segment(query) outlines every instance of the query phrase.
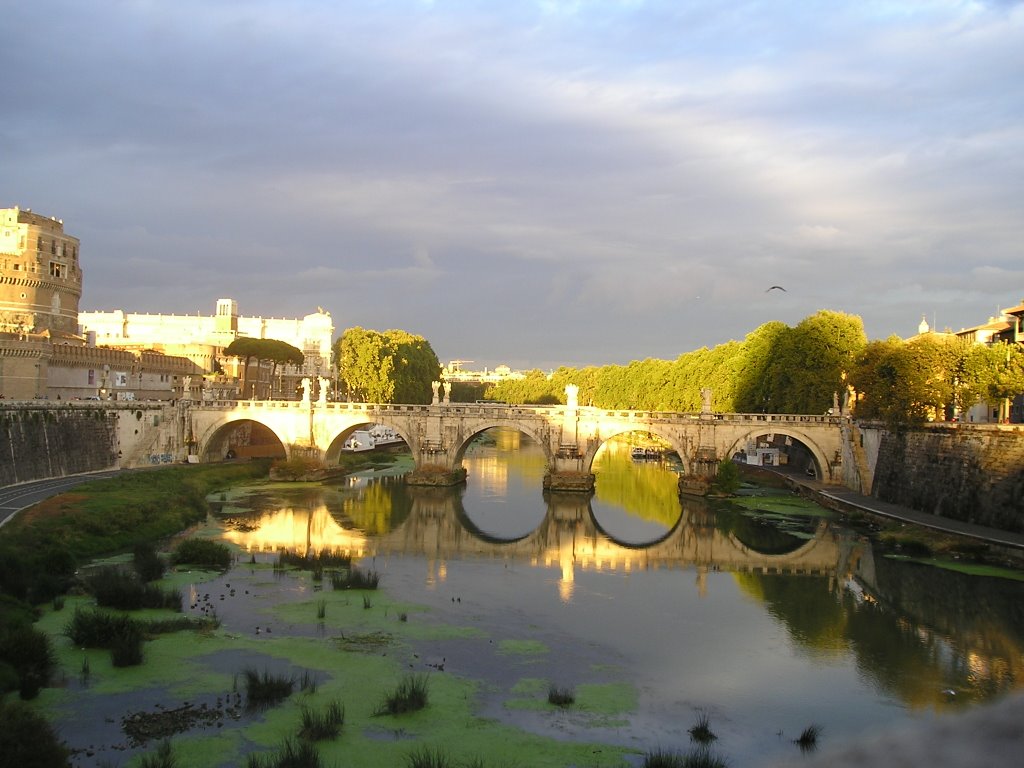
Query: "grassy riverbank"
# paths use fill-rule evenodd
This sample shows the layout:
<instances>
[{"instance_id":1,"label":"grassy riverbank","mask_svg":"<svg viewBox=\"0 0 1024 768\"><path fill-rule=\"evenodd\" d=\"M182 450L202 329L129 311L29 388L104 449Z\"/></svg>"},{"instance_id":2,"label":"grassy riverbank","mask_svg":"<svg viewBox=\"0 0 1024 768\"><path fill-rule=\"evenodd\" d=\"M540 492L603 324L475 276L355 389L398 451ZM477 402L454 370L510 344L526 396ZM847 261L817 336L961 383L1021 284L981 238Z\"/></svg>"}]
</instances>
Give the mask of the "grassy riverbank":
<instances>
[{"instance_id":1,"label":"grassy riverbank","mask_svg":"<svg viewBox=\"0 0 1024 768\"><path fill-rule=\"evenodd\" d=\"M623 749L535 736L474 713L481 683L416 659L413 644L478 634L480 630L436 623L422 607L405 603L385 590L330 587L336 581L267 553L254 557L236 550L234 563L224 573L179 565L151 584L156 589L184 593L186 619L202 605L215 620L201 628L156 634L146 630L141 662L120 667L105 648L82 648L67 633L76 612L95 613L95 600L70 571L61 581L23 554L28 574L21 590L36 608L18 601L20 621L30 621L36 643L49 649L49 685L34 693L32 706L7 710L16 694L10 693L2 704L7 715L43 714L78 751L69 758L43 747L54 735L25 744L0 742L23 765L157 766L161 749L172 752L179 766L278 765L291 748L313 753L315 760L300 765L419 766L625 766ZM207 518L206 497L216 498L220 489L246 481L256 474L250 464L210 468L178 467L91 484L34 508L0 537L0 547L10 552L46 551L75 566L128 567L129 550L143 538L158 542L188 526L200 540L211 541L220 529L217 524L194 524ZM621 713L609 700L634 701L614 687L581 684L571 710L546 702L548 683L535 681L535 689L517 688L515 707L549 710L552 717L607 724ZM273 707L247 706L246 678L256 675L289 690ZM146 627L183 616L172 609L109 611ZM307 735L333 712L337 736L316 741ZM131 735L144 723L166 735L142 740ZM415 707L405 708L403 690L422 694Z\"/></svg>"},{"instance_id":2,"label":"grassy riverbank","mask_svg":"<svg viewBox=\"0 0 1024 768\"><path fill-rule=\"evenodd\" d=\"M204 496L213 491L267 474L266 464L249 464L169 467L158 470L130 473L81 485L74 492L54 497L24 512L0 530L0 695L5 714L30 719L34 713L19 708L13 698L34 699L55 677L60 667L51 636L36 625L41 606L48 603L55 609L63 605L67 591L77 589L77 569L94 557L128 551L139 543L159 541L203 520L208 511ZM35 753L43 753L44 724L38 723L32 740ZM11 732L5 735L4 751L18 750L20 744L6 741L19 735ZM41 765L61 765L48 760Z\"/></svg>"}]
</instances>

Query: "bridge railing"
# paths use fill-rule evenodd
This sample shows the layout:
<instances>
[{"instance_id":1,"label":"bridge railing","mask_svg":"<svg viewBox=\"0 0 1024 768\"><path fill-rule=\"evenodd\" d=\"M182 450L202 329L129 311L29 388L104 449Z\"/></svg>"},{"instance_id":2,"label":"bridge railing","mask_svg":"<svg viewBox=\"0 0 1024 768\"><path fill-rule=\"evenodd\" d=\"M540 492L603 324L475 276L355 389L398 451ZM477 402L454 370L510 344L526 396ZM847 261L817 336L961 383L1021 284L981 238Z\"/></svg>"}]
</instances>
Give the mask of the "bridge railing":
<instances>
[{"instance_id":1,"label":"bridge railing","mask_svg":"<svg viewBox=\"0 0 1024 768\"><path fill-rule=\"evenodd\" d=\"M237 408L258 410L315 408L322 411L364 413L375 418L384 417L390 414L460 415L502 418L529 416L539 416L549 419L562 417L568 409L563 405L552 406L475 403L450 403L433 405L413 404L380 404L376 403L262 400L198 400L193 402L206 408L233 409ZM830 415L743 413L693 413L619 409L604 409L581 405L577 411L586 415L638 421L675 423L684 422L723 422L738 425L754 425L759 424L839 426L845 417Z\"/></svg>"}]
</instances>

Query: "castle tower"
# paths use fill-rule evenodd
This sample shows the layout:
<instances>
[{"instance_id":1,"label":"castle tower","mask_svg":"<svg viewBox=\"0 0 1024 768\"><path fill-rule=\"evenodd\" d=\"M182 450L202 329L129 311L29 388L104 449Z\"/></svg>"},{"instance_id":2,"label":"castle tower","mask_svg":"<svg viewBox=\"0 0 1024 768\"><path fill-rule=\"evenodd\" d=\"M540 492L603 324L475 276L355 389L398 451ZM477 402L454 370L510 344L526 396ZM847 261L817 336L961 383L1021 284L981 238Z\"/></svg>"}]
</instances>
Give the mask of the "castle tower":
<instances>
[{"instance_id":1,"label":"castle tower","mask_svg":"<svg viewBox=\"0 0 1024 768\"><path fill-rule=\"evenodd\" d=\"M0 210L0 333L9 333L24 338L31 334L54 336L77 335L79 302L82 290L82 273L79 262L79 239L65 234L62 221L15 207Z\"/></svg>"}]
</instances>

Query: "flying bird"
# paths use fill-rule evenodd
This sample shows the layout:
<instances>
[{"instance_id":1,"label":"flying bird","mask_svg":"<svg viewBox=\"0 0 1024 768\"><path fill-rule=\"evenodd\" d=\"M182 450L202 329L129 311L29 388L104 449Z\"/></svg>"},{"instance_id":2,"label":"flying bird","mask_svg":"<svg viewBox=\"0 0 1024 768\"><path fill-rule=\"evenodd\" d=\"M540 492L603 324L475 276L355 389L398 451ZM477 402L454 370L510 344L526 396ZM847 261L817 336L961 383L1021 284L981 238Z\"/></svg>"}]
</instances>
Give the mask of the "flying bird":
<instances>
[{"instance_id":1,"label":"flying bird","mask_svg":"<svg viewBox=\"0 0 1024 768\"><path fill-rule=\"evenodd\" d=\"M769 292L773 290L779 290L785 292L787 292L785 288L779 285L773 285L764 292Z\"/></svg>"}]
</instances>

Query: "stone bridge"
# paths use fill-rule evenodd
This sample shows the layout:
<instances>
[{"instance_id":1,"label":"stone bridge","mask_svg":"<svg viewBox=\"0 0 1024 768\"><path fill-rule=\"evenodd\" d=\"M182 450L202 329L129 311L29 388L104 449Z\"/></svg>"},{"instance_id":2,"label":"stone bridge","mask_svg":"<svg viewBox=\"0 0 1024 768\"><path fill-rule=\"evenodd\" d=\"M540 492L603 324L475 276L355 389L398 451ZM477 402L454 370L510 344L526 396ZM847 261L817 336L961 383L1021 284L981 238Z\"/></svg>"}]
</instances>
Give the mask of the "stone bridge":
<instances>
[{"instance_id":1,"label":"stone bridge","mask_svg":"<svg viewBox=\"0 0 1024 768\"><path fill-rule=\"evenodd\" d=\"M560 406L522 406L502 404L437 403L430 405L339 403L319 401L181 401L182 444L202 462L220 461L240 442L250 446L262 439L268 451L289 457L305 456L336 464L343 445L352 433L369 425L387 425L407 442L416 465L410 481L422 484L451 484L465 478L462 457L476 435L495 426L515 429L535 440L546 453L548 469L545 485L557 490L588 490L592 488L591 466L600 447L610 439L629 432L646 432L661 438L680 456L685 476L706 477L714 475L718 462L744 449L749 442L765 436L780 436L803 445L813 461L818 478L829 484L841 484L842 417L813 415L701 413L697 414L603 409L571 404ZM239 437L239 430L249 430L252 435Z\"/></svg>"}]
</instances>

